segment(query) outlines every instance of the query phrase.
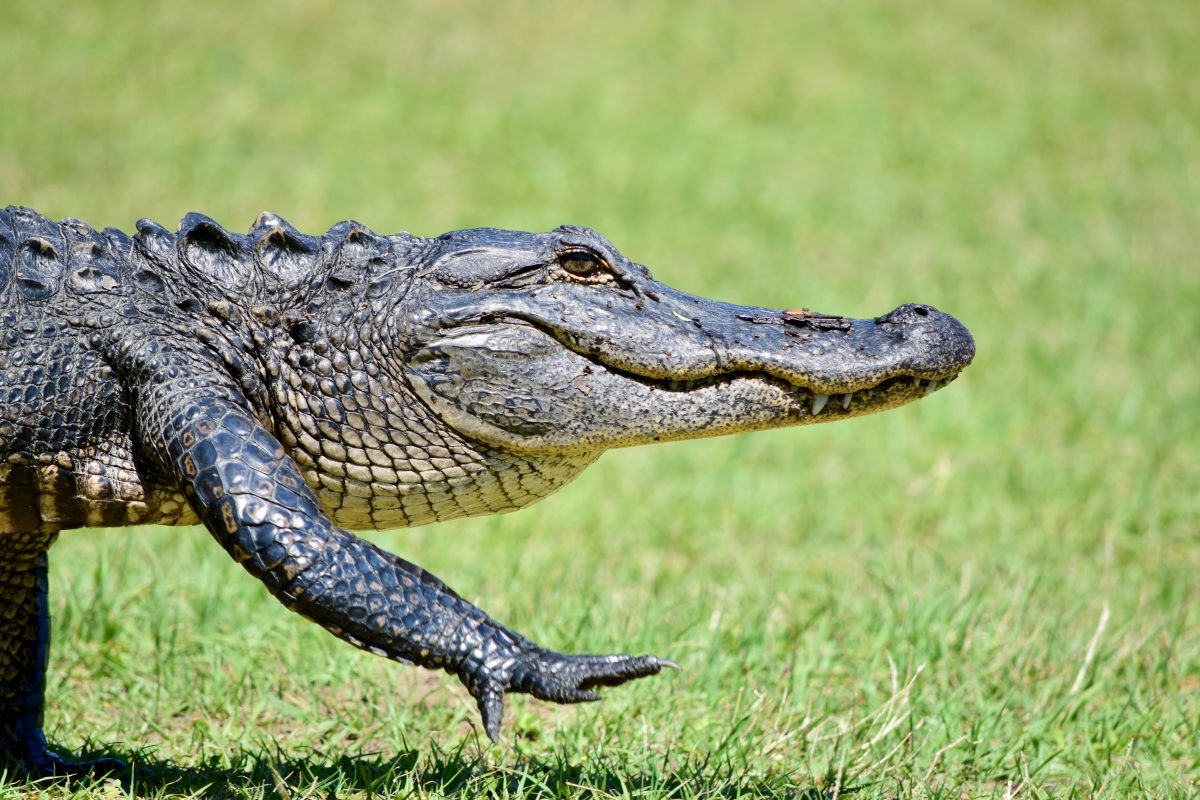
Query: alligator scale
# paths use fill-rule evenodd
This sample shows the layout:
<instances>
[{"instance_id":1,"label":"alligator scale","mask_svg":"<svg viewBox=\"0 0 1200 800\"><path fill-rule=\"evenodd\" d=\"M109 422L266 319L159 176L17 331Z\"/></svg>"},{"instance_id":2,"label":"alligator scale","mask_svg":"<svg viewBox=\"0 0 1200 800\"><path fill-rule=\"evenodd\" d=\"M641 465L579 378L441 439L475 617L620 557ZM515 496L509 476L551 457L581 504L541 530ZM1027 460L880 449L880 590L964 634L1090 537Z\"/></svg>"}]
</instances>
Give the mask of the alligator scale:
<instances>
[{"instance_id":1,"label":"alligator scale","mask_svg":"<svg viewBox=\"0 0 1200 800\"><path fill-rule=\"evenodd\" d=\"M566 226L544 234L473 228L432 238L380 234L348 221L317 237L302 234L275 215L263 214L246 235L232 234L207 217L191 213L174 233L143 219L134 236L9 206L0 219L0 751L34 775L80 769L48 751L42 725L49 640L47 553L61 529L202 523L226 551L286 606L356 646L404 663L445 670L459 677L478 703L487 735L498 738L505 692L523 692L560 704L598 699L595 689L654 674L672 663L650 655L561 655L501 626L430 573L349 533L520 509L562 487L608 448L848 418L917 400L955 377L974 357L973 339L958 321L926 305L905 305L869 321L726 304L668 288L590 229Z\"/></svg>"}]
</instances>

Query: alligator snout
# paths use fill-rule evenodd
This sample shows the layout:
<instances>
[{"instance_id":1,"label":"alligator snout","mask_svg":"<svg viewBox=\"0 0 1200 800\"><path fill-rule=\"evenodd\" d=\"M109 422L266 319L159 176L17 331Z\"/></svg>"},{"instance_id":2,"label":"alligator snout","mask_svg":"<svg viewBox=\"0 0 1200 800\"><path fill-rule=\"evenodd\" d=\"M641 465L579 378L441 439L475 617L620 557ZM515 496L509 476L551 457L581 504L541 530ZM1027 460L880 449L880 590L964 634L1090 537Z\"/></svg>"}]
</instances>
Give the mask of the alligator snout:
<instances>
[{"instance_id":1,"label":"alligator snout","mask_svg":"<svg viewBox=\"0 0 1200 800\"><path fill-rule=\"evenodd\" d=\"M858 319L817 313L807 309L776 310L733 306L706 301L695 307L710 310L703 330L712 334L709 343L724 371L761 372L820 395L860 392L894 378L907 378L941 383L955 377L974 357L974 341L965 327L956 319L928 305L906 304L876 318ZM674 340L678 349L678 341L692 332L680 330Z\"/></svg>"},{"instance_id":2,"label":"alligator snout","mask_svg":"<svg viewBox=\"0 0 1200 800\"><path fill-rule=\"evenodd\" d=\"M938 379L946 379L954 376L972 361L975 351L975 343L967 328L955 318L931 306L922 304L904 304L874 320L875 325L887 336L895 336L903 342L902 351L907 357L896 365L902 369L906 367L916 376Z\"/></svg>"}]
</instances>

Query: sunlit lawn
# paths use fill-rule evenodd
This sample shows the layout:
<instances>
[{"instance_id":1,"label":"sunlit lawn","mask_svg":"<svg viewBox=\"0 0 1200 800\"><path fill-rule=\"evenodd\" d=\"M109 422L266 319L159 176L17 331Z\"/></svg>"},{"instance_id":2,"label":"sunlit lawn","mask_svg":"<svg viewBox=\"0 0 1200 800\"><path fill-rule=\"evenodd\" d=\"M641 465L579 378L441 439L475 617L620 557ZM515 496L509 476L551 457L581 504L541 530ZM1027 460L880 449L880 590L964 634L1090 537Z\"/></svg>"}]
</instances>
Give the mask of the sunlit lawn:
<instances>
[{"instance_id":1,"label":"sunlit lawn","mask_svg":"<svg viewBox=\"0 0 1200 800\"><path fill-rule=\"evenodd\" d=\"M660 797L1187 796L1200 791L1200 261L1200 15L1190 3L869 3L345 4L312 1L289 5L139 3L12 6L0 31L0 200L129 230L139 215L169 223L194 208L238 229L267 207L312 232L352 216L380 230L436 234L454 227L592 225L670 284L731 301L871 316L915 300L955 313L978 337L978 360L953 387L905 410L837 425L610 453L562 493L520 514L372 535L543 644L570 650L654 652L680 661L684 670L610 691L604 703L571 709L512 699L501 746L488 746L470 699L453 678L401 667L354 650L281 608L199 529L71 532L51 552L55 635L47 729L55 745L74 755L113 754L136 763L134 781L35 787L0 780L0 795L274 797L391 795Z\"/></svg>"}]
</instances>

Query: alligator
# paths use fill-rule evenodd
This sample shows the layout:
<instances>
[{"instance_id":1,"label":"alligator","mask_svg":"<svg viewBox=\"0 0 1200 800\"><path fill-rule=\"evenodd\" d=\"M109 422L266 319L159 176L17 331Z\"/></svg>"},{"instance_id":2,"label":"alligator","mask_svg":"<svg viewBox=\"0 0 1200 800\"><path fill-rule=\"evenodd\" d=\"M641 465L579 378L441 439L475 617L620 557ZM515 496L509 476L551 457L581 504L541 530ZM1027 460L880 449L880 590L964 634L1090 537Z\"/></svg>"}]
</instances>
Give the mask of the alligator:
<instances>
[{"instance_id":1,"label":"alligator","mask_svg":"<svg viewBox=\"0 0 1200 800\"><path fill-rule=\"evenodd\" d=\"M62 529L202 524L225 550L287 607L355 646L402 663L447 671L460 679L477 703L486 735L498 740L505 693L525 693L556 704L598 700L597 690L658 673L673 662L651 655L569 655L545 648L498 623L427 571L350 533L518 510L564 486L609 448L851 418L917 400L953 380L974 356L974 339L959 321L927 305L907 304L874 319L853 319L796 309L746 307L705 299L665 286L593 230L569 225L541 234L478 227L426 238L404 233L382 235L349 220L318 236L304 235L275 214L262 213L246 235L230 233L205 215L188 214L174 233L144 218L133 235L9 206L0 217L0 752L28 773L42 775L111 767L113 759L74 764L50 750L42 729L50 635L46 554Z\"/></svg>"}]
</instances>

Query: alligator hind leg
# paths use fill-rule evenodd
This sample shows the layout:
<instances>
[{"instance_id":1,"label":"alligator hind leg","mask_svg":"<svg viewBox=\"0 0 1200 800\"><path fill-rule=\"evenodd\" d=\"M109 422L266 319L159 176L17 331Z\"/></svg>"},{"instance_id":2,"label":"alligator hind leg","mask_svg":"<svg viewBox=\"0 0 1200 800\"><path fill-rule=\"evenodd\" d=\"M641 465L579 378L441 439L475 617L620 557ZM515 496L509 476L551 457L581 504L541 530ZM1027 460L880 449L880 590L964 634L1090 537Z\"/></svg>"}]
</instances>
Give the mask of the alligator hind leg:
<instances>
[{"instance_id":1,"label":"alligator hind leg","mask_svg":"<svg viewBox=\"0 0 1200 800\"><path fill-rule=\"evenodd\" d=\"M49 646L50 622L47 604L47 551L57 534L0 534L0 744L5 754L32 772L52 771L52 756L47 749L42 727L46 670Z\"/></svg>"},{"instance_id":2,"label":"alligator hind leg","mask_svg":"<svg viewBox=\"0 0 1200 800\"><path fill-rule=\"evenodd\" d=\"M0 533L0 755L15 763L24 772L36 776L120 770L125 764L114 759L75 763L68 762L49 750L42 728L50 634L48 602L47 551L58 533Z\"/></svg>"}]
</instances>

